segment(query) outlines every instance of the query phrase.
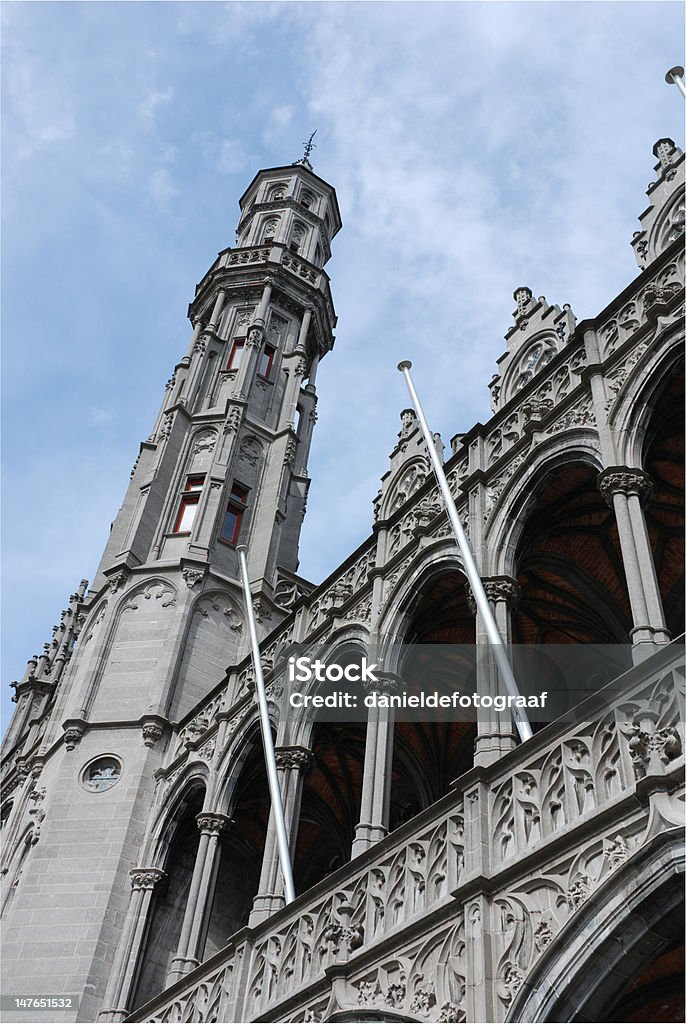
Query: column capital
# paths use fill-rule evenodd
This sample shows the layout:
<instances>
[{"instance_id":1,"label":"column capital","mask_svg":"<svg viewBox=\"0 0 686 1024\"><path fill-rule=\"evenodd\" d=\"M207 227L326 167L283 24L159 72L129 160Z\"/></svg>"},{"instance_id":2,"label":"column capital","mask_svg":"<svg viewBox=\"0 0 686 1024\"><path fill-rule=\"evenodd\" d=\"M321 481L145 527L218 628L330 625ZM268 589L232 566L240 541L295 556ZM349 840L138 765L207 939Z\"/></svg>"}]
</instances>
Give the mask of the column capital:
<instances>
[{"instance_id":1,"label":"column capital","mask_svg":"<svg viewBox=\"0 0 686 1024\"><path fill-rule=\"evenodd\" d=\"M510 610L515 610L521 597L521 587L515 578L508 576L494 576L489 578L483 578L482 581L486 595L489 601L493 603L504 601ZM465 590L468 605L475 616L477 608L470 584L466 583Z\"/></svg>"},{"instance_id":2,"label":"column capital","mask_svg":"<svg viewBox=\"0 0 686 1024\"><path fill-rule=\"evenodd\" d=\"M232 819L225 815L214 812L201 812L196 817L197 826L201 834L213 835L217 835L228 825L232 823Z\"/></svg>"},{"instance_id":3,"label":"column capital","mask_svg":"<svg viewBox=\"0 0 686 1024\"><path fill-rule=\"evenodd\" d=\"M637 495L641 501L642 506L646 504L653 492L653 482L650 476L643 470L624 466L613 466L605 469L597 478L597 485L604 499L608 505L612 506L614 495L618 493L626 495Z\"/></svg>"},{"instance_id":4,"label":"column capital","mask_svg":"<svg viewBox=\"0 0 686 1024\"><path fill-rule=\"evenodd\" d=\"M275 748L275 754L276 764L278 769L301 771L305 773L309 772L314 764L315 758L313 752L308 748L301 746L284 746Z\"/></svg>"},{"instance_id":5,"label":"column capital","mask_svg":"<svg viewBox=\"0 0 686 1024\"><path fill-rule=\"evenodd\" d=\"M361 684L364 690L368 693L376 692L390 694L399 694L405 689L406 685L405 681L399 676L394 673L377 671L377 680L362 680Z\"/></svg>"},{"instance_id":6,"label":"column capital","mask_svg":"<svg viewBox=\"0 0 686 1024\"><path fill-rule=\"evenodd\" d=\"M166 878L166 873L158 868L148 867L140 867L129 870L129 875L131 882L132 890L152 890L161 881Z\"/></svg>"}]
</instances>

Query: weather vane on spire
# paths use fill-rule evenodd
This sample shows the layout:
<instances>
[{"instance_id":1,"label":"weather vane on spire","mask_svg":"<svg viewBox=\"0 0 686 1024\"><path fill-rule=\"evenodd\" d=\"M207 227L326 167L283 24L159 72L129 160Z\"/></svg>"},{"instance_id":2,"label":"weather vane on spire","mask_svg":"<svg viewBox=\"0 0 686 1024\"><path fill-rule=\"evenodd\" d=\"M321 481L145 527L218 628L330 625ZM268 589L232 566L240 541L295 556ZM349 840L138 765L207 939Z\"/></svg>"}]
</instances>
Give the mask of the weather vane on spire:
<instances>
[{"instance_id":1,"label":"weather vane on spire","mask_svg":"<svg viewBox=\"0 0 686 1024\"><path fill-rule=\"evenodd\" d=\"M314 138L317 133L317 129L315 129L307 141L308 142L303 143L304 147L304 153L302 158L294 163L297 164L301 164L306 166L310 169L313 169L309 158L313 150L317 145L313 142Z\"/></svg>"}]
</instances>

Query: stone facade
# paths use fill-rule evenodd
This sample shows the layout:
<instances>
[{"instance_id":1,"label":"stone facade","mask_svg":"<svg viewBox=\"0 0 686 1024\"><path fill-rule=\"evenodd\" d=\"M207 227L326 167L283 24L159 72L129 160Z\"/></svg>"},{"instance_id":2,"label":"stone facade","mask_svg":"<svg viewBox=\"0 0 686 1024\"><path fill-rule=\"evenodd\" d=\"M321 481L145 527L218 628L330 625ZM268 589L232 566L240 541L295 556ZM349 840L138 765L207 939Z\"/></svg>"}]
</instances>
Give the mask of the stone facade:
<instances>
[{"instance_id":1,"label":"stone facade","mask_svg":"<svg viewBox=\"0 0 686 1024\"><path fill-rule=\"evenodd\" d=\"M438 447L501 632L516 644L620 644L628 658L608 697L600 682L575 721L551 723L518 746L509 715L431 730L370 711L368 722L347 728L278 717L286 657L293 643L342 659L378 643L481 644L484 640L414 414L405 409L368 538L321 586L298 577L297 545L308 490L307 458L316 416L315 368L332 346L335 315L324 265L340 221L335 193L305 162L259 172L242 197L236 247L223 251L198 286L188 312L194 329L187 353L173 370L152 434L144 441L96 578L74 594L42 656L29 661L4 751L5 992L79 993L80 1010L43 1019L122 1021L506 1021L606 1019L652 959L672 954L682 837L683 724L676 695L682 691L683 485L679 488L683 304L683 153L664 138L655 145L658 176L633 244L641 273L593 319L577 323L573 314L520 286L506 352L490 385L493 417ZM298 897L285 907L265 783L235 550L237 539L247 545ZM477 691L491 692L495 670L487 662L477 670Z\"/></svg>"}]
</instances>

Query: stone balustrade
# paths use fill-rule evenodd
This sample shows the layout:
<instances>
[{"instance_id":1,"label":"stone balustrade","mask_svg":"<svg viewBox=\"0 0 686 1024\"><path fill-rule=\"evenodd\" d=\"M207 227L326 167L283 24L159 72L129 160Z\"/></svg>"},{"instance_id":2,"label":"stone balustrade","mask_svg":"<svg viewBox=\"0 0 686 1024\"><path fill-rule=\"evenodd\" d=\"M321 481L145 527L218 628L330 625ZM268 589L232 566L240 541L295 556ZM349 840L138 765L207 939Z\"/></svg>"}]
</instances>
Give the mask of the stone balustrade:
<instances>
[{"instance_id":1,"label":"stone balustrade","mask_svg":"<svg viewBox=\"0 0 686 1024\"><path fill-rule=\"evenodd\" d=\"M655 842L679 831L681 815L676 795L683 777L683 643L672 643L583 702L572 722L556 721L488 767L476 767L457 780L451 792L254 929L245 928L229 939L223 950L127 1019L158 1022L243 1020L320 1021L338 1013L372 1010L418 1021L505 1020L527 978L559 938L564 942L591 897L600 905L605 891Z\"/></svg>"}]
</instances>

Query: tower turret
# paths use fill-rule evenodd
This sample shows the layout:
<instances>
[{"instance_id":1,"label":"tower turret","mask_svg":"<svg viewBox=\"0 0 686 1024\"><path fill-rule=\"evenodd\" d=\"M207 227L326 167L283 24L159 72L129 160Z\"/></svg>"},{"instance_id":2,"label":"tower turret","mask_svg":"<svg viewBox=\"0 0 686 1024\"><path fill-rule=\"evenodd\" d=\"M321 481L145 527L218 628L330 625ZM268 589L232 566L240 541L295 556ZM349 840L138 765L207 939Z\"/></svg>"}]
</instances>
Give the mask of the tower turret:
<instances>
[{"instance_id":1,"label":"tower turret","mask_svg":"<svg viewBox=\"0 0 686 1024\"><path fill-rule=\"evenodd\" d=\"M236 246L223 250L197 286L188 312L194 329L187 351L174 368L150 436L143 442L92 586L79 589L43 656L31 660L24 679L17 684L18 708L4 748L3 782L17 810L9 826L18 829L24 807L41 798L29 833L10 835L8 862L12 878L6 912L26 914L22 895L11 907L20 873L40 870L40 861L54 865L50 884L36 904L36 928L28 927L23 941L42 940L47 954L29 969L43 975L47 991L85 991L82 1015L93 1020L102 1003L107 967L121 937L121 909L128 899L132 858L138 855L141 827L168 742L177 724L245 654L248 645L235 545L246 544L261 631L269 632L287 612L277 595L297 589L298 543L308 489L307 461L316 414L315 378L319 360L333 347L336 318L324 265L341 224L335 192L303 159L298 164L259 171L242 197ZM33 990L19 942L6 944L5 961L18 991ZM79 907L88 908L88 926L79 918L83 941L75 954L73 902L62 881L82 882ZM57 963L68 964L68 981L57 981Z\"/></svg>"}]
</instances>

